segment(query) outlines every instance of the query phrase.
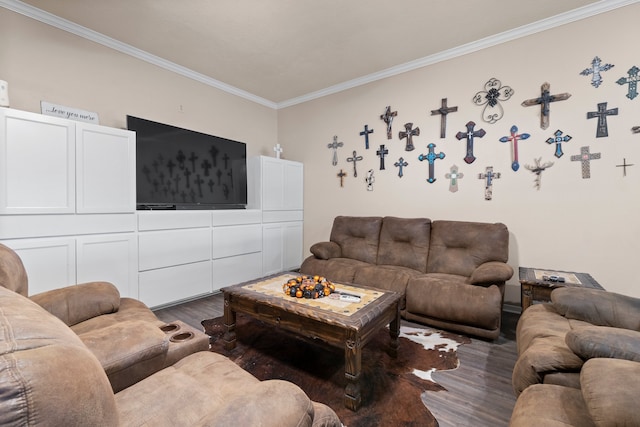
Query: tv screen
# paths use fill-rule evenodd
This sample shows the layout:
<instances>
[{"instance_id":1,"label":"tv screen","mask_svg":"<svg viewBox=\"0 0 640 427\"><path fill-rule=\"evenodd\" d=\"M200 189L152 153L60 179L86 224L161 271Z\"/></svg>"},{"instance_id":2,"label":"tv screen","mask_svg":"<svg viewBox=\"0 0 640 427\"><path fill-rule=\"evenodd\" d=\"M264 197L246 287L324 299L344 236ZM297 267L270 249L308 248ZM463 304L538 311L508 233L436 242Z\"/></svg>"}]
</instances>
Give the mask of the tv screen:
<instances>
[{"instance_id":1,"label":"tv screen","mask_svg":"<svg viewBox=\"0 0 640 427\"><path fill-rule=\"evenodd\" d=\"M222 209L245 208L247 203L246 144L235 141L127 115L127 128L136 132L136 156L137 204L139 209Z\"/></svg>"}]
</instances>

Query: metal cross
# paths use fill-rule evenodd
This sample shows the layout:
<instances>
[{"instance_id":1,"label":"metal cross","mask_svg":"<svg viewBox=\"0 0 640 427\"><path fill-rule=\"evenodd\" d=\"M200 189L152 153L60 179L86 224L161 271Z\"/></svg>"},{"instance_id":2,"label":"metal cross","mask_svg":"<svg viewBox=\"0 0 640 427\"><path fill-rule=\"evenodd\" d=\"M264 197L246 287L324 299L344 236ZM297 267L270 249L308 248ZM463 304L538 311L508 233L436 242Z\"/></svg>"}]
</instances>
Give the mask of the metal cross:
<instances>
[{"instance_id":1,"label":"metal cross","mask_svg":"<svg viewBox=\"0 0 640 427\"><path fill-rule=\"evenodd\" d=\"M356 163L364 158L361 156L357 156L355 149L353 152L353 156L348 158L347 159L348 162L353 162L354 176L355 177L357 177L357 172Z\"/></svg>"},{"instance_id":2,"label":"metal cross","mask_svg":"<svg viewBox=\"0 0 640 427\"><path fill-rule=\"evenodd\" d=\"M386 149L384 144L382 144L379 149L376 153L380 158L380 170L385 170L385 165L384 160L385 156L389 153L388 149Z\"/></svg>"},{"instance_id":3,"label":"metal cross","mask_svg":"<svg viewBox=\"0 0 640 427\"><path fill-rule=\"evenodd\" d=\"M402 158L404 157L400 157L398 161L399 162L394 163L394 167L395 166L399 168L398 176L401 178L403 177L403 168L407 166L408 166L408 162L407 162Z\"/></svg>"},{"instance_id":4,"label":"metal cross","mask_svg":"<svg viewBox=\"0 0 640 427\"><path fill-rule=\"evenodd\" d=\"M442 98L441 103L441 107L436 110L431 110L431 114L432 116L436 115L440 115L441 117L440 134L440 138L446 138L446 118L448 114L453 112L457 112L458 108L457 106L453 107L447 107L447 98Z\"/></svg>"},{"instance_id":5,"label":"metal cross","mask_svg":"<svg viewBox=\"0 0 640 427\"><path fill-rule=\"evenodd\" d=\"M434 164L436 159L444 159L446 155L442 152L435 154L435 144L431 143L427 147L430 151L425 155L421 154L417 157L421 161L427 160L429 164L429 176L426 182L433 183L436 181L434 168L435 169Z\"/></svg>"},{"instance_id":6,"label":"metal cross","mask_svg":"<svg viewBox=\"0 0 640 427\"><path fill-rule=\"evenodd\" d=\"M445 174L445 178L449 179L450 180L449 191L452 192L457 192L458 190L458 180L463 178L464 174L460 172L459 172L458 168L455 164L450 168L450 172Z\"/></svg>"},{"instance_id":7,"label":"metal cross","mask_svg":"<svg viewBox=\"0 0 640 427\"><path fill-rule=\"evenodd\" d=\"M337 135L334 135L332 143L328 144L328 148L333 149L333 153L332 164L334 166L336 166L338 161L337 152L338 148L343 146L343 142L338 142L338 138Z\"/></svg>"},{"instance_id":8,"label":"metal cross","mask_svg":"<svg viewBox=\"0 0 640 427\"><path fill-rule=\"evenodd\" d=\"M597 128L596 137L607 137L608 133L607 116L618 115L618 108L607 110L607 102L597 104L597 112L587 112L587 119L598 117Z\"/></svg>"},{"instance_id":9,"label":"metal cross","mask_svg":"<svg viewBox=\"0 0 640 427\"><path fill-rule=\"evenodd\" d=\"M386 123L387 129L387 139L392 139L392 126L393 118L397 116L397 111L391 112L391 108L392 107L388 106L385 109L385 113L379 117Z\"/></svg>"},{"instance_id":10,"label":"metal cross","mask_svg":"<svg viewBox=\"0 0 640 427\"><path fill-rule=\"evenodd\" d=\"M569 135L561 136L563 132L561 130L557 130L554 134L554 137L550 137L545 141L549 144L556 143L555 157L560 158L564 154L562 150L562 143L570 141L573 138Z\"/></svg>"},{"instance_id":11,"label":"metal cross","mask_svg":"<svg viewBox=\"0 0 640 427\"><path fill-rule=\"evenodd\" d=\"M477 130L479 131L474 131L475 124L472 120L466 124L467 132L458 132L455 137L459 140L466 138L467 142L466 153L464 160L468 165L474 162L476 158L473 153L473 149L474 137L482 138L486 133L483 129Z\"/></svg>"},{"instance_id":12,"label":"metal cross","mask_svg":"<svg viewBox=\"0 0 640 427\"><path fill-rule=\"evenodd\" d=\"M412 139L413 136L420 136L420 131L419 127L412 129L414 123L407 123L403 126L405 127L405 131L399 131L399 138L402 139L406 138L406 144L405 151L411 151L415 149Z\"/></svg>"},{"instance_id":13,"label":"metal cross","mask_svg":"<svg viewBox=\"0 0 640 427\"><path fill-rule=\"evenodd\" d=\"M523 101L521 105L526 106L540 105L541 109L541 120L540 125L542 129L547 129L549 125L550 103L553 102L565 100L572 96L568 93L557 94L555 95L550 95L550 84L546 82L541 85L541 96L539 97Z\"/></svg>"},{"instance_id":14,"label":"metal cross","mask_svg":"<svg viewBox=\"0 0 640 427\"><path fill-rule=\"evenodd\" d=\"M601 159L601 153L596 153L590 154L588 145L581 148L581 154L577 155L571 156L571 161L581 161L582 171L582 178L586 179L590 178L590 160Z\"/></svg>"},{"instance_id":15,"label":"metal cross","mask_svg":"<svg viewBox=\"0 0 640 427\"><path fill-rule=\"evenodd\" d=\"M550 167L555 163L551 162L546 162L543 164L541 164L541 158L536 158L538 159L534 159L535 165L534 167L525 164L525 168L532 172L537 176L534 181L534 185L538 191L541 186L541 175L543 171Z\"/></svg>"},{"instance_id":16,"label":"metal cross","mask_svg":"<svg viewBox=\"0 0 640 427\"><path fill-rule=\"evenodd\" d=\"M591 61L591 67L587 68L580 72L580 74L585 76L592 75L591 84L593 87L598 88L602 82L602 77L600 73L609 70L615 66L611 64L604 64L603 66L601 59L597 56Z\"/></svg>"},{"instance_id":17,"label":"metal cross","mask_svg":"<svg viewBox=\"0 0 640 427\"><path fill-rule=\"evenodd\" d=\"M623 177L626 177L626 168L632 166L634 166L634 164L627 164L626 162L626 158L623 158L623 164L617 165L615 166L618 167L622 167L623 169Z\"/></svg>"},{"instance_id":18,"label":"metal cross","mask_svg":"<svg viewBox=\"0 0 640 427\"><path fill-rule=\"evenodd\" d=\"M360 136L364 136L365 138L365 149L369 149L369 134L373 133L374 131L373 129L369 130L368 127L369 126L365 124L364 126L364 130L359 133Z\"/></svg>"},{"instance_id":19,"label":"metal cross","mask_svg":"<svg viewBox=\"0 0 640 427\"><path fill-rule=\"evenodd\" d=\"M492 78L485 83L484 90L476 93L472 100L473 103L480 106L484 105L482 116L483 121L493 124L502 118L504 114L503 108L499 101L506 101L512 96L514 92L512 88L508 86L502 86L501 81L495 78Z\"/></svg>"},{"instance_id":20,"label":"metal cross","mask_svg":"<svg viewBox=\"0 0 640 427\"><path fill-rule=\"evenodd\" d=\"M375 170L371 169L367 172L367 175L365 179L365 181L367 185L367 191L373 191L373 183L375 182L374 171Z\"/></svg>"},{"instance_id":21,"label":"metal cross","mask_svg":"<svg viewBox=\"0 0 640 427\"><path fill-rule=\"evenodd\" d=\"M489 166L485 168L485 173L480 173L478 176L479 179L485 179L485 200L492 200L492 187L494 179L499 179L502 173L497 172L493 173L493 167Z\"/></svg>"},{"instance_id":22,"label":"metal cross","mask_svg":"<svg viewBox=\"0 0 640 427\"><path fill-rule=\"evenodd\" d=\"M517 171L519 169L518 148L518 140L525 140L529 138L530 134L526 133L518 134L518 130L517 126L513 125L510 130L510 136L505 136L498 139L503 143L511 141L512 143L512 163L511 167L513 171Z\"/></svg>"},{"instance_id":23,"label":"metal cross","mask_svg":"<svg viewBox=\"0 0 640 427\"><path fill-rule=\"evenodd\" d=\"M343 181L345 176L347 176L347 173L343 172L342 168L339 173L337 175L340 179L340 187L343 187Z\"/></svg>"},{"instance_id":24,"label":"metal cross","mask_svg":"<svg viewBox=\"0 0 640 427\"><path fill-rule=\"evenodd\" d=\"M615 82L620 85L628 84L628 92L626 97L632 100L638 95L637 90L637 84L640 79L638 75L640 69L636 66L632 66L628 71L628 77L622 77Z\"/></svg>"}]
</instances>

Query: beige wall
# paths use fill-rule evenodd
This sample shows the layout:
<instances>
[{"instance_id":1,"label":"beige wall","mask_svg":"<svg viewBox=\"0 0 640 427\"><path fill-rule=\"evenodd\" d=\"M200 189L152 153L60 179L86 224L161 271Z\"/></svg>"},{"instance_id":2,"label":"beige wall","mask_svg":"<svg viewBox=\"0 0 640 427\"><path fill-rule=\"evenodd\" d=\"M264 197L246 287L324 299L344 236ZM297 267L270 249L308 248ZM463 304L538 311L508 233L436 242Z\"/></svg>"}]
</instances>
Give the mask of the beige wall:
<instances>
[{"instance_id":1,"label":"beige wall","mask_svg":"<svg viewBox=\"0 0 640 427\"><path fill-rule=\"evenodd\" d=\"M481 51L282 110L278 114L279 139L287 157L305 163L305 207L304 248L328 238L334 215L388 215L505 223L510 228L510 263L517 272L518 265L590 272L606 289L640 297L635 264L640 253L638 211L640 204L640 135L632 135L630 128L640 124L640 96L632 101L625 97L626 89L614 83L633 65L640 65L640 59L632 41L640 38L636 17L640 15L640 5L634 5ZM512 98L504 103L505 117L492 125L481 120L481 108L471 103L472 96L493 76L516 91ZM522 100L537 97L543 82L550 81L552 94L570 92L571 99L551 105L550 128L542 130L539 123L540 107L521 107ZM465 142L454 138L471 119L488 134L475 142L476 161L469 166L464 162ZM595 110L598 102L619 108L619 115L609 118L609 138L595 138L596 120L586 120L586 112ZM511 147L498 141L514 124L532 137L520 143L520 171L511 171ZM604 82L598 89L591 86L589 77L578 75L596 55L616 67L602 74ZM427 184L428 164L417 159L429 143L436 143L436 152L445 151L446 159L436 161L436 183ZM446 139L439 139L439 117L430 117L430 110L439 108L441 98L448 98L449 106L459 106L458 112L448 115ZM569 159L587 145L593 153L601 153L602 159L591 162L591 179L582 179L580 164ZM397 135L407 121L419 126L422 134L414 139L416 150L407 153ZM533 188L534 175L523 167L538 158L556 163L543 173L541 190ZM477 177L489 165L503 175L494 183L493 200L484 201L484 182ZM554 156L554 147L545 142L558 128L574 138L563 145L565 154L559 159ZM387 142L384 123L378 118L387 104L399 112L393 124L393 139ZM450 193L444 175L454 163L464 174L458 193ZM339 165L331 166L331 151L326 146L336 134L345 146L339 150ZM519 285L516 274L507 287L506 301L519 303ZM365 158L358 165L358 178L354 179L352 164L345 162L354 149ZM389 149L385 170L379 171L379 159L375 153L381 143ZM376 131L370 135L371 149L364 150L364 139L358 135L366 123ZM393 163L402 155L409 164L401 180ZM372 192L366 191L365 172L372 167L376 181ZM635 164L624 177L619 167L624 158ZM342 189L336 175L341 168L349 174Z\"/></svg>"}]
</instances>

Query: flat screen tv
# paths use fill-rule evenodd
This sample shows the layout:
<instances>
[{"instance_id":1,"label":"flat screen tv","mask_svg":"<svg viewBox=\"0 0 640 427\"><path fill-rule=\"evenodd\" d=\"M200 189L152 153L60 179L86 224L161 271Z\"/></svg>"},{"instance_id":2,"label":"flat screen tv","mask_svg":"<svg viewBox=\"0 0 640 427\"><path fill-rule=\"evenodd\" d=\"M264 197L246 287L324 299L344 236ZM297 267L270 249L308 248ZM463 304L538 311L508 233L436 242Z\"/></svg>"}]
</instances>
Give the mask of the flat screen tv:
<instances>
[{"instance_id":1,"label":"flat screen tv","mask_svg":"<svg viewBox=\"0 0 640 427\"><path fill-rule=\"evenodd\" d=\"M136 156L137 206L139 210L166 209L238 209L247 208L247 183L246 144L231 140L127 115L127 128L136 132Z\"/></svg>"}]
</instances>

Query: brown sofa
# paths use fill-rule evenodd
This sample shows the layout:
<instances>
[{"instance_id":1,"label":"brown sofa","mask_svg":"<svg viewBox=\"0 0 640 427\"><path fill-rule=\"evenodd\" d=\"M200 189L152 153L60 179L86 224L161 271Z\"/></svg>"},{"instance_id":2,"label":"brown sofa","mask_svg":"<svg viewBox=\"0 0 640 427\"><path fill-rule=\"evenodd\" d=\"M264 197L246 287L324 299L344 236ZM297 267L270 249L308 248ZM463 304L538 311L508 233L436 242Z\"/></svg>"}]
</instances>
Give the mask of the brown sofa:
<instances>
[{"instance_id":1,"label":"brown sofa","mask_svg":"<svg viewBox=\"0 0 640 427\"><path fill-rule=\"evenodd\" d=\"M513 269L507 264L509 235L505 224L452 221L432 221L426 218L371 217L337 216L334 220L329 241L314 244L310 249L312 255L302 262L301 273L319 275L334 281L360 284L399 292L404 295L401 305L402 316L409 320L495 340L499 336L505 283L513 274Z\"/></svg>"},{"instance_id":2,"label":"brown sofa","mask_svg":"<svg viewBox=\"0 0 640 427\"><path fill-rule=\"evenodd\" d=\"M97 426L246 426L255 425L279 427L288 426L341 426L333 410L324 405L312 402L301 389L291 383L278 380L260 381L224 356L208 351L194 353L115 394L100 362L75 332L60 320L29 299L0 286L0 425Z\"/></svg>"}]
</instances>

